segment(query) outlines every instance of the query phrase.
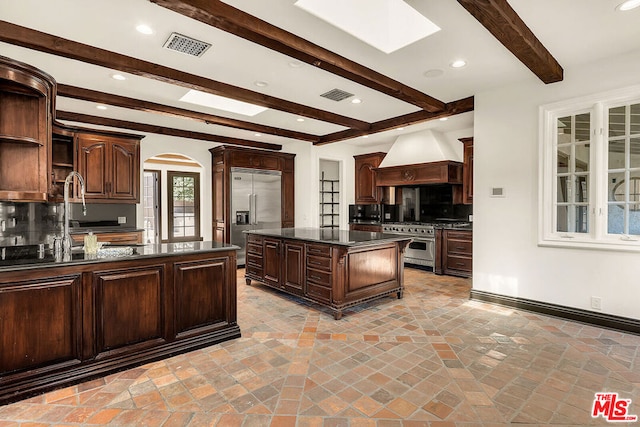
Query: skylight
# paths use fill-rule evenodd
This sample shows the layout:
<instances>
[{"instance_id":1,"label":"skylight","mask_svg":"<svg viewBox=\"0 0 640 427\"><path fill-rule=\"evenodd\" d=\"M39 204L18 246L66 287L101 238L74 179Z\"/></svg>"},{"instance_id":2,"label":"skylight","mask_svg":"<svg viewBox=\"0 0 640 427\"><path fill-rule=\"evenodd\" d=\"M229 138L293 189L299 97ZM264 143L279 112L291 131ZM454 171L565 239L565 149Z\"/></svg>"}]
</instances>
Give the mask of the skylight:
<instances>
[{"instance_id":1,"label":"skylight","mask_svg":"<svg viewBox=\"0 0 640 427\"><path fill-rule=\"evenodd\" d=\"M216 109L248 116L254 116L266 110L268 108L260 106L215 95L191 89L185 95L180 98L181 101Z\"/></svg>"},{"instance_id":2,"label":"skylight","mask_svg":"<svg viewBox=\"0 0 640 427\"><path fill-rule=\"evenodd\" d=\"M297 0L295 5L370 45L388 54L428 36L440 30L438 26L401 0Z\"/></svg>"}]
</instances>

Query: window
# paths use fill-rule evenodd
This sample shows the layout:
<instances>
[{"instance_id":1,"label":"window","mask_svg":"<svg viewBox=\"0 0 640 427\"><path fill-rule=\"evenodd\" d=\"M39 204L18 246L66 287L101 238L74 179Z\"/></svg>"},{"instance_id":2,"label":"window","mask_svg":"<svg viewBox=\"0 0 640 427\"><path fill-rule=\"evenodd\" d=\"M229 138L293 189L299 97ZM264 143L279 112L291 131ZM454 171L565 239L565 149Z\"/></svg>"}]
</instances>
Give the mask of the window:
<instances>
[{"instance_id":1,"label":"window","mask_svg":"<svg viewBox=\"0 0 640 427\"><path fill-rule=\"evenodd\" d=\"M167 171L168 189L168 199L169 203L168 207L169 217L168 225L170 242L201 240L200 233L200 204L199 173Z\"/></svg>"},{"instance_id":2,"label":"window","mask_svg":"<svg viewBox=\"0 0 640 427\"><path fill-rule=\"evenodd\" d=\"M633 88L593 97L545 106L541 107L541 153L540 186L541 194L539 243L545 245L640 250L640 88Z\"/></svg>"}]
</instances>

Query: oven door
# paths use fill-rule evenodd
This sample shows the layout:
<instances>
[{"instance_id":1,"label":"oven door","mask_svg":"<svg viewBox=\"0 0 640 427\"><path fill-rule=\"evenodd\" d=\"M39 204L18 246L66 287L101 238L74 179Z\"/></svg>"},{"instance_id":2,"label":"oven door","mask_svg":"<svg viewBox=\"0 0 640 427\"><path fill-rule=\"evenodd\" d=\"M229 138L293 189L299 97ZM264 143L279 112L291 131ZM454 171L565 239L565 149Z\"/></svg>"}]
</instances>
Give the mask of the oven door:
<instances>
[{"instance_id":1,"label":"oven door","mask_svg":"<svg viewBox=\"0 0 640 427\"><path fill-rule=\"evenodd\" d=\"M435 239L431 238L415 237L406 249L405 252L405 263L407 263L425 266L434 267L435 251Z\"/></svg>"}]
</instances>

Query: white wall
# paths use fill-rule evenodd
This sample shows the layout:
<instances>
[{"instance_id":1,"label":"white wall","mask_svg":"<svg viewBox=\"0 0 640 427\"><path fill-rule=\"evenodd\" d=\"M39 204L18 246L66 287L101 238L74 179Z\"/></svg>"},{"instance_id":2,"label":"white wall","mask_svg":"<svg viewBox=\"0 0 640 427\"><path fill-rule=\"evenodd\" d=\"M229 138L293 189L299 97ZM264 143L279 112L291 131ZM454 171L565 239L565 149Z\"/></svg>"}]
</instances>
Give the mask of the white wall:
<instances>
[{"instance_id":1,"label":"white wall","mask_svg":"<svg viewBox=\"0 0 640 427\"><path fill-rule=\"evenodd\" d=\"M564 82L546 85L533 77L527 81L475 94L474 141L474 200L473 289L590 310L590 296L602 297L602 312L640 320L640 254L610 251L537 247L538 200L538 109L540 105L633 85L640 83L640 55L636 52L630 55L566 70ZM506 198L493 198L489 197L491 187L505 187Z\"/></svg>"}]
</instances>

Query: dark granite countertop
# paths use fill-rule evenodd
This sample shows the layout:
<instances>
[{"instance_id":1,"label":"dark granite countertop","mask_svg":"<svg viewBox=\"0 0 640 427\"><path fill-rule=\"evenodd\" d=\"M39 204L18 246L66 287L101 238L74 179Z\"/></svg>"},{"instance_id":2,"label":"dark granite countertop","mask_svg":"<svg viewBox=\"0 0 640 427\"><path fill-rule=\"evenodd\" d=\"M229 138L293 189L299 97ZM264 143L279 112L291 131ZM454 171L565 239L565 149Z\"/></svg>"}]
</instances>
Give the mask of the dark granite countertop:
<instances>
[{"instance_id":1,"label":"dark granite countertop","mask_svg":"<svg viewBox=\"0 0 640 427\"><path fill-rule=\"evenodd\" d=\"M85 255L82 249L74 249L71 260L65 261L55 259L49 249L43 259L39 259L35 257L0 260L0 272L6 271L25 270L37 268L55 267L71 265L111 262L115 261L170 256L175 256L193 253L199 253L214 252L232 249L235 250L241 249L234 245L219 242L207 241L197 241L195 242L189 242L158 244L138 245L112 245L104 246L105 249L112 248L117 248L130 247L133 251L133 255L99 257Z\"/></svg>"},{"instance_id":2,"label":"dark granite countertop","mask_svg":"<svg viewBox=\"0 0 640 427\"><path fill-rule=\"evenodd\" d=\"M395 241L410 240L411 236L405 236L396 234L361 231L356 231L322 228L281 228L279 229L270 229L254 230L244 231L247 233L273 237L287 238L319 243L323 243L346 246L360 246Z\"/></svg>"}]
</instances>

